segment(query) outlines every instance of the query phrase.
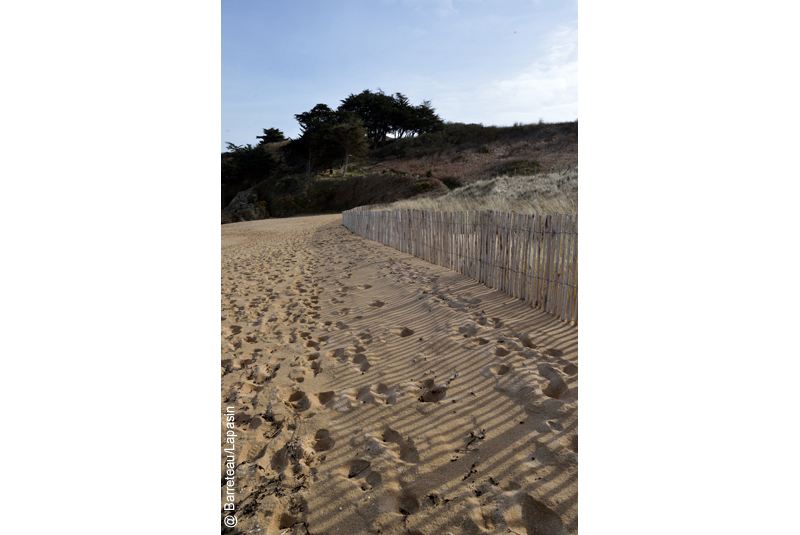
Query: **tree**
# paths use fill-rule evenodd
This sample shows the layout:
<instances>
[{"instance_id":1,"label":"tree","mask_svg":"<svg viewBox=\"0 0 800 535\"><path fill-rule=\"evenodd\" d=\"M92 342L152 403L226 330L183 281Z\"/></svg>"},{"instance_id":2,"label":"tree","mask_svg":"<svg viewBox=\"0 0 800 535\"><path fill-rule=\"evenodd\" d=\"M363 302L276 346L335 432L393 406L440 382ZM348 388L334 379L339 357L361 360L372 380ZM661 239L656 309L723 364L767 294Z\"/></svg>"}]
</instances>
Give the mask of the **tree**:
<instances>
[{"instance_id":1,"label":"tree","mask_svg":"<svg viewBox=\"0 0 800 535\"><path fill-rule=\"evenodd\" d=\"M415 114L415 108L410 103L409 99L404 95L398 92L393 96L393 106L391 112L391 126L392 130L395 134L396 138L402 138L412 133L413 129Z\"/></svg>"},{"instance_id":2,"label":"tree","mask_svg":"<svg viewBox=\"0 0 800 535\"><path fill-rule=\"evenodd\" d=\"M264 144L285 141L286 139L283 133L279 129L275 128L271 128L269 129L263 129L264 135L262 136L256 136L256 138L261 140L258 144L259 146Z\"/></svg>"},{"instance_id":3,"label":"tree","mask_svg":"<svg viewBox=\"0 0 800 535\"><path fill-rule=\"evenodd\" d=\"M430 133L439 130L443 127L443 121L436 113L429 100L425 100L418 106L414 107L414 118L412 121L412 130L418 135L426 133Z\"/></svg>"},{"instance_id":4,"label":"tree","mask_svg":"<svg viewBox=\"0 0 800 535\"><path fill-rule=\"evenodd\" d=\"M374 148L385 143L387 134L391 131L392 111L394 107L394 99L379 89L377 93L366 90L357 95L352 94L342 101L339 110L352 112L358 115L361 119Z\"/></svg>"},{"instance_id":5,"label":"tree","mask_svg":"<svg viewBox=\"0 0 800 535\"><path fill-rule=\"evenodd\" d=\"M388 96L379 88L376 94L366 89L357 95L352 94L342 101L339 110L356 113L362 120L374 148L385 144L388 133L394 133L397 138L431 132L441 128L443 122L436 114L430 101L424 101L418 106L412 106L408 98L400 92Z\"/></svg>"},{"instance_id":6,"label":"tree","mask_svg":"<svg viewBox=\"0 0 800 535\"><path fill-rule=\"evenodd\" d=\"M321 164L330 164L337 157L339 152L331 136L330 131L337 122L337 112L331 109L326 104L318 104L310 111L294 115L300 125L301 135L292 141L284 147L284 153L290 158L297 160L306 160L306 177L310 176L312 168Z\"/></svg>"},{"instance_id":7,"label":"tree","mask_svg":"<svg viewBox=\"0 0 800 535\"><path fill-rule=\"evenodd\" d=\"M363 126L361 119L349 112L343 112L339 118L341 122L332 127L331 132L331 137L333 141L342 147L345 152L342 177L346 176L347 167L350 155L360 155L367 151L367 147L366 132Z\"/></svg>"},{"instance_id":8,"label":"tree","mask_svg":"<svg viewBox=\"0 0 800 535\"><path fill-rule=\"evenodd\" d=\"M279 163L272 154L266 151L263 147L247 145L238 146L228 141L227 146L229 156L221 163L221 182L223 193L223 205L230 201L239 190L253 186L260 181L267 179L273 171L279 167Z\"/></svg>"}]
</instances>

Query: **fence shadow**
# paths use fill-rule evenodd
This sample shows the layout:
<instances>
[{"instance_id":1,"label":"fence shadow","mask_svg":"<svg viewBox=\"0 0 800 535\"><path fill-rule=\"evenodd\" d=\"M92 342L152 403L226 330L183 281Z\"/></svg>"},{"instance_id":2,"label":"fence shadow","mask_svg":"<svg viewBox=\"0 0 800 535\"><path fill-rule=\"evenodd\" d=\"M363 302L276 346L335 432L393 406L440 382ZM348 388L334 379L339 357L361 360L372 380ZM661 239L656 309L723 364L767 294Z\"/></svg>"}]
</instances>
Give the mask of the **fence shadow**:
<instances>
[{"instance_id":1,"label":"fence shadow","mask_svg":"<svg viewBox=\"0 0 800 535\"><path fill-rule=\"evenodd\" d=\"M460 273L547 312L567 323L578 325L578 215L531 215L491 211L437 212L422 210L379 211L380 206L364 206L343 213L343 225L351 232Z\"/></svg>"}]
</instances>

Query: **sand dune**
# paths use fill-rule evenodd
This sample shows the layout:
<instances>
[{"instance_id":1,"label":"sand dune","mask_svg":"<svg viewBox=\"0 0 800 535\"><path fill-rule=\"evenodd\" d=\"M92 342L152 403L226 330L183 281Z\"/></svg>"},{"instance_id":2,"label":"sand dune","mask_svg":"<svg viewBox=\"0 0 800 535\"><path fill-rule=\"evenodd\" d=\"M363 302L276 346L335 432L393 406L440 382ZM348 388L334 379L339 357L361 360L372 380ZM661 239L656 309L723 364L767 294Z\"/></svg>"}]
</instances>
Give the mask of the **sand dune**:
<instances>
[{"instance_id":1,"label":"sand dune","mask_svg":"<svg viewBox=\"0 0 800 535\"><path fill-rule=\"evenodd\" d=\"M222 412L232 407L236 417L235 467L237 527L226 532L268 535L308 534L499 534L548 535L577 533L577 381L577 329L461 275L349 233L341 224L341 215L234 223L222 227Z\"/></svg>"}]
</instances>

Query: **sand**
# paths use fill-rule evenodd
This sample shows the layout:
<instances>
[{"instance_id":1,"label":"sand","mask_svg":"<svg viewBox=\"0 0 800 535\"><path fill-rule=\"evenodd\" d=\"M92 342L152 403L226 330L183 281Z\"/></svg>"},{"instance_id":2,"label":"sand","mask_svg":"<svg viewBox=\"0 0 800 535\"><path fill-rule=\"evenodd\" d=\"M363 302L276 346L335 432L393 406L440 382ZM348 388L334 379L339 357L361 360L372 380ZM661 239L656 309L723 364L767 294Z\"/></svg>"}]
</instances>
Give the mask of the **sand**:
<instances>
[{"instance_id":1,"label":"sand","mask_svg":"<svg viewBox=\"0 0 800 535\"><path fill-rule=\"evenodd\" d=\"M355 235L342 227L340 214L222 225L222 441L225 448L227 408L234 414L234 499L237 527L222 532L268 535L311 534L494 534L551 535L577 532L577 443L577 329L469 278ZM222 497L227 495L225 451L222 458Z\"/></svg>"}]
</instances>

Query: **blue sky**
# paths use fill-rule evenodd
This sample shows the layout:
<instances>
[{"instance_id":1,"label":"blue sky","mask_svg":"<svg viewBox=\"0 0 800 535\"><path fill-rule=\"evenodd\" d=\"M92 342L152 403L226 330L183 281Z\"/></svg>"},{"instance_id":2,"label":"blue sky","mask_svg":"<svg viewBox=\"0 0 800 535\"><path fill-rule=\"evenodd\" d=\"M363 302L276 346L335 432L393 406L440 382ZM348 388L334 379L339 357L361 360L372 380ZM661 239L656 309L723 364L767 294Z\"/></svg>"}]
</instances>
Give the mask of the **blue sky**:
<instances>
[{"instance_id":1,"label":"blue sky","mask_svg":"<svg viewBox=\"0 0 800 535\"><path fill-rule=\"evenodd\" d=\"M578 119L578 2L518 0L377 0L271 2L249 1L222 1L221 23L222 60L221 145L255 143L264 128L277 127L290 137L300 134L294 116L321 102L335 108L349 95L366 89L405 94L415 104L429 99L444 121L506 125L517 122L566 121Z\"/></svg>"}]
</instances>

